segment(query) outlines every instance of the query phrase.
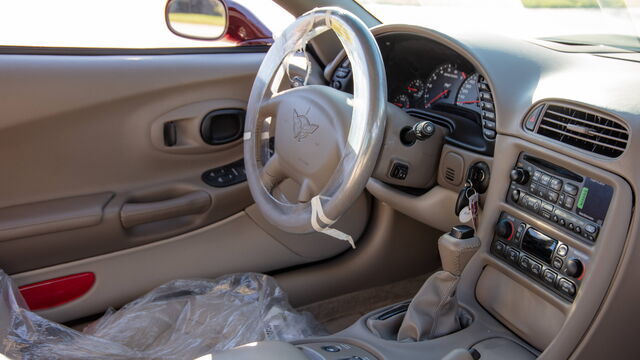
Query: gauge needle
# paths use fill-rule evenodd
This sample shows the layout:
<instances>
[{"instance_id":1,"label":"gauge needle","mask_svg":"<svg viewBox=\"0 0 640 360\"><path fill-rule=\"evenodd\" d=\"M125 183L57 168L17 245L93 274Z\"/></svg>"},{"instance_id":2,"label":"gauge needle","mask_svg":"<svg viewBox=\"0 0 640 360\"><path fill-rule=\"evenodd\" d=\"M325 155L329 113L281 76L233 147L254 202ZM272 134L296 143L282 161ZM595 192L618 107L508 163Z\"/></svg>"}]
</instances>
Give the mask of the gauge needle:
<instances>
[{"instance_id":1,"label":"gauge needle","mask_svg":"<svg viewBox=\"0 0 640 360\"><path fill-rule=\"evenodd\" d=\"M427 103L425 106L426 107L430 106L430 105L441 97L448 93L449 92L448 88L447 90L445 90L439 94Z\"/></svg>"},{"instance_id":2,"label":"gauge needle","mask_svg":"<svg viewBox=\"0 0 640 360\"><path fill-rule=\"evenodd\" d=\"M459 101L456 103L461 104L470 104L477 103L481 102L478 100L474 100L476 101Z\"/></svg>"},{"instance_id":3,"label":"gauge needle","mask_svg":"<svg viewBox=\"0 0 640 360\"><path fill-rule=\"evenodd\" d=\"M417 92L418 90L417 88L409 87L407 87L408 90L413 92Z\"/></svg>"}]
</instances>

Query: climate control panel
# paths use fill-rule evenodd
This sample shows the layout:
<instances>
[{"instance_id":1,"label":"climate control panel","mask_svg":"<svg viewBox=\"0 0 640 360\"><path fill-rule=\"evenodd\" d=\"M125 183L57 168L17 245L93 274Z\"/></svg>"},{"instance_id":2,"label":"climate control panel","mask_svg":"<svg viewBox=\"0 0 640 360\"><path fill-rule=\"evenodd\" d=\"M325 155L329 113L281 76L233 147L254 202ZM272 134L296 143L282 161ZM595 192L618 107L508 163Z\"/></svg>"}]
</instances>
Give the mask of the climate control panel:
<instances>
[{"instance_id":1,"label":"climate control panel","mask_svg":"<svg viewBox=\"0 0 640 360\"><path fill-rule=\"evenodd\" d=\"M495 233L491 248L491 252L508 263L515 268L567 300L572 301L576 295L586 271L589 257L580 251L543 233L534 227L519 219L503 211L495 228Z\"/></svg>"}]
</instances>

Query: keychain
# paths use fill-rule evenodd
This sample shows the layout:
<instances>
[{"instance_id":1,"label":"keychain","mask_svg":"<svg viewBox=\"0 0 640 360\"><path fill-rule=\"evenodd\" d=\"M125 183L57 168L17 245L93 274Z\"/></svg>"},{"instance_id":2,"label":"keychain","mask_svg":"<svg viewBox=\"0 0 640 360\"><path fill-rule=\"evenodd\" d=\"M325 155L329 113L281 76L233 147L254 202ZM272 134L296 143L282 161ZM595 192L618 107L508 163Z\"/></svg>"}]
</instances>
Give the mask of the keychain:
<instances>
[{"instance_id":1,"label":"keychain","mask_svg":"<svg viewBox=\"0 0 640 360\"><path fill-rule=\"evenodd\" d=\"M469 196L468 191L466 195L468 197L469 201L469 208L471 213L472 225L475 231L477 232L478 228L478 221L479 199L479 193L472 188L470 190L474 193L470 195Z\"/></svg>"},{"instance_id":2,"label":"keychain","mask_svg":"<svg viewBox=\"0 0 640 360\"><path fill-rule=\"evenodd\" d=\"M469 179L460 193L456 205L456 211L458 216L461 223L467 223L473 220L473 214L471 208L471 203L470 201L476 193L476 192L473 188L472 182Z\"/></svg>"}]
</instances>

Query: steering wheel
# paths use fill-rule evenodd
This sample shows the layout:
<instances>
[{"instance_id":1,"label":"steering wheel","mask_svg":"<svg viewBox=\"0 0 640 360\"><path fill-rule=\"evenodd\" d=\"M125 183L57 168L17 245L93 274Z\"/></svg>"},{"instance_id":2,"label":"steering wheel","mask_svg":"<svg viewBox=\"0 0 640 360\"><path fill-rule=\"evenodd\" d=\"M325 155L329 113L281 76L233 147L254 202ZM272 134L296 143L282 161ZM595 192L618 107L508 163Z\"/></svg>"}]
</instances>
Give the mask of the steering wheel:
<instances>
[{"instance_id":1,"label":"steering wheel","mask_svg":"<svg viewBox=\"0 0 640 360\"><path fill-rule=\"evenodd\" d=\"M250 190L257 205L266 219L278 228L291 233L307 233L318 230L340 238L340 232L328 227L342 216L359 197L374 169L384 136L387 89L384 65L377 43L366 25L351 13L338 8L327 7L315 9L303 15L290 25L271 47L259 68L250 96L245 120L244 149L246 173ZM283 64L288 57L304 49L309 40L329 30L334 31L345 50L353 72L354 91L353 96L324 85L307 85L278 92L285 71ZM273 194L273 190L286 179L292 179L301 186L297 199L290 200Z\"/></svg>"}]
</instances>

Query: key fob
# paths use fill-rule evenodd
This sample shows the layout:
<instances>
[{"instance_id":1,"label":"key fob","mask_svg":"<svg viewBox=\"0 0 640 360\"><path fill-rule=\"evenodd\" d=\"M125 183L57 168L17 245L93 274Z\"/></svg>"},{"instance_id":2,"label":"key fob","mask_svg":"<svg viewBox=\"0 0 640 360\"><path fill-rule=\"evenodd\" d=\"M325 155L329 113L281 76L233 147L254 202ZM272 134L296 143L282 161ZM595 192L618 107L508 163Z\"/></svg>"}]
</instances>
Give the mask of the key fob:
<instances>
[{"instance_id":1,"label":"key fob","mask_svg":"<svg viewBox=\"0 0 640 360\"><path fill-rule=\"evenodd\" d=\"M469 205L469 200L466 195L467 191L470 187L466 186L459 192L454 209L455 215L459 216L461 211L467 206Z\"/></svg>"}]
</instances>

